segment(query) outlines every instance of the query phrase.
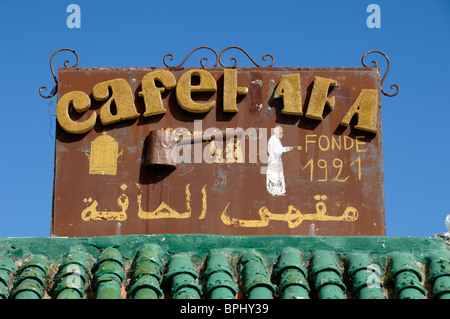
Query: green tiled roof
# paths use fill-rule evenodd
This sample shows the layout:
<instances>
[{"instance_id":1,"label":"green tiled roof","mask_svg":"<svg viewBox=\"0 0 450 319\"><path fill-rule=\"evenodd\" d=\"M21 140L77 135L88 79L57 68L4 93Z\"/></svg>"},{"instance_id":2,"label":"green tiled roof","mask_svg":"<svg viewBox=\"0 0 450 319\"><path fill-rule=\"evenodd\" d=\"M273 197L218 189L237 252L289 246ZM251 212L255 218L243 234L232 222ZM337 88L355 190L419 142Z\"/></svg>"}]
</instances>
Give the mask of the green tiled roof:
<instances>
[{"instance_id":1,"label":"green tiled roof","mask_svg":"<svg viewBox=\"0 0 450 319\"><path fill-rule=\"evenodd\" d=\"M23 299L55 298L62 299L126 299L231 299L235 298L258 299L274 298L295 299L420 299L442 298L450 299L450 247L440 238L396 237L323 237L293 236L231 236L188 234L175 235L139 235L81 238L0 238L0 298Z\"/></svg>"}]
</instances>

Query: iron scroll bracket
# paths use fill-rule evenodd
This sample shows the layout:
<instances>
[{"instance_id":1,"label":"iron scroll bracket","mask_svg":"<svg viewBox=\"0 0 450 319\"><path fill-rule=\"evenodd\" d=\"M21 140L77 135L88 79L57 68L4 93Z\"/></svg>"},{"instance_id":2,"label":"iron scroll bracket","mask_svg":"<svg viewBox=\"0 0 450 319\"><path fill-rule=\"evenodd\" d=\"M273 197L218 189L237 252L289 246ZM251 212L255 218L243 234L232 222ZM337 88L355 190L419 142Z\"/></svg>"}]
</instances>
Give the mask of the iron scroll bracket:
<instances>
[{"instance_id":1,"label":"iron scroll bracket","mask_svg":"<svg viewBox=\"0 0 450 319\"><path fill-rule=\"evenodd\" d=\"M201 49L206 49L211 51L214 53L215 59L214 63L211 67L216 67L219 63L222 67L235 68L238 64L236 57L232 57L228 60L235 62L230 66L225 66L222 60L223 54L229 50L234 49L242 51L250 60L255 66L263 68L264 67L271 67L274 63L274 57L270 54L264 54L262 57L263 62L270 58L270 63L265 66L259 64L243 49L237 46L228 46L219 53L211 47L205 46L199 46L191 51L180 64L173 66L168 65L166 59L172 60L174 59L174 55L170 53L166 54L163 58L163 62L166 67L174 69L181 68L182 66L189 58L193 53ZM61 52L64 51L72 52L76 57L76 61L73 65L68 66L69 60L64 60L64 67L76 67L79 61L79 56L75 50L68 48L63 48L54 52L50 59L50 68L55 83L49 95L43 94L43 90L48 90L47 86L43 86L39 88L39 93L42 98L50 98L57 94L58 88L58 80L55 73L53 65L53 60L56 55ZM362 65L365 67L377 67L377 60L371 60L372 65L370 66L366 64L365 59L367 55L374 53L380 54L386 59L387 65L386 71L381 80L381 92L386 96L391 97L396 96L399 92L399 88L398 84L394 83L390 85L390 89L396 89L393 93L389 94L384 91L383 86L385 80L390 70L390 61L386 54L378 50L370 50L363 55L361 59ZM205 68L204 61L208 61L208 57L202 57L200 60L201 67Z\"/></svg>"},{"instance_id":2,"label":"iron scroll bracket","mask_svg":"<svg viewBox=\"0 0 450 319\"><path fill-rule=\"evenodd\" d=\"M390 85L390 89L394 89L395 87L395 92L391 94L386 93L383 88L383 84L386 77L389 72L390 68L390 61L386 54L381 51L377 50L371 50L367 52L362 56L361 61L364 67L377 67L377 60L371 60L372 66L368 66L365 62L365 60L366 56L372 53L377 53L382 55L386 60L387 64L387 68L385 73L381 81L381 92L386 96L391 97L396 96L399 92L399 87L398 85L394 83Z\"/></svg>"},{"instance_id":3,"label":"iron scroll bracket","mask_svg":"<svg viewBox=\"0 0 450 319\"><path fill-rule=\"evenodd\" d=\"M54 52L50 59L50 67L52 74L55 83L49 95L46 95L41 92L44 90L48 90L47 86L43 86L39 89L39 93L41 97L46 98L51 98L57 93L58 89L58 82L53 66L53 60L54 58L59 52L66 51L72 52L76 57L76 62L71 66L69 67L75 67L77 66L79 61L79 57L76 51L72 49L68 48L63 48ZM65 60L64 63L64 67L68 67L69 60Z\"/></svg>"},{"instance_id":4,"label":"iron scroll bracket","mask_svg":"<svg viewBox=\"0 0 450 319\"><path fill-rule=\"evenodd\" d=\"M205 46L201 46L192 50L184 59L181 63L175 66L168 65L166 59L173 60L174 58L173 54L169 53L163 57L163 62L166 67L171 68L181 68L182 66L192 54L198 50L203 49L211 50L214 54L216 59L212 67L216 67L219 63L223 67L231 68L235 68L238 64L236 57L232 57L229 59L235 63L231 66L227 66L223 63L222 58L223 54L229 50L234 49L239 50L245 54L255 66L260 67L271 67L274 62L274 57L269 54L264 54L261 59L265 62L269 56L271 60L269 65L265 66L259 64L252 58L248 52L241 48L237 46L229 46L224 49L219 53L211 47ZM206 68L203 62L208 60L207 56L200 59L200 63L203 68Z\"/></svg>"}]
</instances>

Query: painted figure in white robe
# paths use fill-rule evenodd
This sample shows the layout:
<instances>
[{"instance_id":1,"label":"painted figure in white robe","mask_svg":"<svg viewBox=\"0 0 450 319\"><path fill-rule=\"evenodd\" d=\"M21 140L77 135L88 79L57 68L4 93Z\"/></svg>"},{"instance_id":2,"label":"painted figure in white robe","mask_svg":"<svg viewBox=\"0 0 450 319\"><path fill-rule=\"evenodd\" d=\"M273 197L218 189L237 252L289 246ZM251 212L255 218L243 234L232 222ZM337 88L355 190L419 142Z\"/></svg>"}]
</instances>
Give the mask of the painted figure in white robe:
<instances>
[{"instance_id":1,"label":"painted figure in white robe","mask_svg":"<svg viewBox=\"0 0 450 319\"><path fill-rule=\"evenodd\" d=\"M285 194L286 190L283 168L282 157L282 153L289 151L293 149L293 147L283 147L281 140L283 136L283 130L280 126L274 127L274 134L270 138L268 142L268 165L266 173L266 187L268 191L271 195L278 196L282 196Z\"/></svg>"}]
</instances>

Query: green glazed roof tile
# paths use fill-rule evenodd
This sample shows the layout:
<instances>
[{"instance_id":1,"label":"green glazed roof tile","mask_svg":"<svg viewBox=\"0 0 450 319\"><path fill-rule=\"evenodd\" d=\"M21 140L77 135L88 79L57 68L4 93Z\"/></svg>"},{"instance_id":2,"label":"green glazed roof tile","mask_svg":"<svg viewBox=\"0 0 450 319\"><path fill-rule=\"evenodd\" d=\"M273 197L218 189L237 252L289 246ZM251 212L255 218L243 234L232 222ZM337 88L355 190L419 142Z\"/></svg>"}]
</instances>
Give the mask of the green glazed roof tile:
<instances>
[{"instance_id":1,"label":"green glazed roof tile","mask_svg":"<svg viewBox=\"0 0 450 319\"><path fill-rule=\"evenodd\" d=\"M266 286L257 286L252 289L248 291L246 295L248 299L273 299L273 293L271 289L270 289Z\"/></svg>"},{"instance_id":2,"label":"green glazed roof tile","mask_svg":"<svg viewBox=\"0 0 450 319\"><path fill-rule=\"evenodd\" d=\"M79 299L85 296L84 286L86 282L88 282L89 278L88 274L90 270L87 261L87 257L81 252L74 252L67 255L59 266L58 271L54 279L54 281L56 286L52 293L53 297L57 299Z\"/></svg>"},{"instance_id":3,"label":"green glazed roof tile","mask_svg":"<svg viewBox=\"0 0 450 319\"><path fill-rule=\"evenodd\" d=\"M67 290L72 290L76 292L77 292L78 296L76 295L71 295L77 298L83 297L85 295L84 288L84 282L82 278L80 276L76 275L70 275L63 278L62 278L60 282L58 284L54 292L54 296L59 297L59 295L62 291ZM67 296L63 299L69 299L69 294L67 294Z\"/></svg>"},{"instance_id":4,"label":"green glazed roof tile","mask_svg":"<svg viewBox=\"0 0 450 319\"><path fill-rule=\"evenodd\" d=\"M446 275L446 276L450 276L450 262L448 257L444 256L432 256L434 257L429 259L429 273L428 280L432 282L438 277Z\"/></svg>"},{"instance_id":5,"label":"green glazed roof tile","mask_svg":"<svg viewBox=\"0 0 450 319\"><path fill-rule=\"evenodd\" d=\"M332 284L328 284L321 287L321 288L318 292L318 298L321 299L345 299L345 295L343 290L342 289L342 288L337 285Z\"/></svg>"},{"instance_id":6,"label":"green glazed roof tile","mask_svg":"<svg viewBox=\"0 0 450 319\"><path fill-rule=\"evenodd\" d=\"M175 275L172 280L172 294L174 294L175 295L177 291L181 290L183 288L191 288L197 290L198 295L201 295L202 291L202 287L198 284L196 280L192 275L185 273L180 273L176 275Z\"/></svg>"},{"instance_id":7,"label":"green glazed roof tile","mask_svg":"<svg viewBox=\"0 0 450 319\"><path fill-rule=\"evenodd\" d=\"M41 270L44 275L48 273L48 268L47 261L41 256L34 256L19 268L18 273L19 274L25 271L29 268L37 268Z\"/></svg>"},{"instance_id":8,"label":"green glazed roof tile","mask_svg":"<svg viewBox=\"0 0 450 319\"><path fill-rule=\"evenodd\" d=\"M207 284L206 289L206 294L209 296L212 291L218 288L228 288L232 294L234 296L239 290L237 286L233 281L229 274L224 272L219 271L221 272L215 272L210 275L209 275Z\"/></svg>"},{"instance_id":9,"label":"green glazed roof tile","mask_svg":"<svg viewBox=\"0 0 450 319\"><path fill-rule=\"evenodd\" d=\"M84 295L80 294L78 290L72 289L64 289L62 290L56 294L55 299L81 299Z\"/></svg>"},{"instance_id":10,"label":"green glazed roof tile","mask_svg":"<svg viewBox=\"0 0 450 319\"><path fill-rule=\"evenodd\" d=\"M208 257L207 268L204 275L207 279L206 292L206 297L213 299L233 299L236 294L239 290L237 285L233 281L234 274L229 264L227 257L223 253L217 252L211 252Z\"/></svg>"},{"instance_id":11,"label":"green glazed roof tile","mask_svg":"<svg viewBox=\"0 0 450 319\"><path fill-rule=\"evenodd\" d=\"M44 288L41 284L41 283L37 281L33 278L32 279L25 278L25 279L20 281L14 288L10 295L10 298L15 299L23 299L21 298L29 299L24 297L27 296L32 296L31 298L35 299L34 296L35 295L40 299L44 298L45 291L44 293Z\"/></svg>"},{"instance_id":12,"label":"green glazed roof tile","mask_svg":"<svg viewBox=\"0 0 450 319\"><path fill-rule=\"evenodd\" d=\"M426 289L424 285L413 271L403 271L396 276L395 281L395 291L397 295L398 295L400 299L409 299L424 298L427 293Z\"/></svg>"},{"instance_id":13,"label":"green glazed roof tile","mask_svg":"<svg viewBox=\"0 0 450 319\"><path fill-rule=\"evenodd\" d=\"M158 254L150 247L145 247L138 251L133 273L131 277L131 285L127 293L127 298L144 299L156 299L162 296L163 292L160 287L160 283L163 275L163 266Z\"/></svg>"},{"instance_id":14,"label":"green glazed roof tile","mask_svg":"<svg viewBox=\"0 0 450 319\"><path fill-rule=\"evenodd\" d=\"M174 293L173 296L174 299L200 299L200 294L199 294L197 289L190 287L184 287Z\"/></svg>"},{"instance_id":15,"label":"green glazed roof tile","mask_svg":"<svg viewBox=\"0 0 450 319\"><path fill-rule=\"evenodd\" d=\"M121 284L114 280L109 280L107 281L103 281L98 285L96 295L96 299L121 299Z\"/></svg>"},{"instance_id":16,"label":"green glazed roof tile","mask_svg":"<svg viewBox=\"0 0 450 319\"><path fill-rule=\"evenodd\" d=\"M376 287L381 288L381 281L377 274L366 269L367 270L360 270L355 273L352 278L351 282L352 288L352 293L357 295L360 291L362 289L368 287Z\"/></svg>"},{"instance_id":17,"label":"green glazed roof tile","mask_svg":"<svg viewBox=\"0 0 450 319\"><path fill-rule=\"evenodd\" d=\"M386 299L386 298L382 291L382 287L383 269L376 263L370 259L369 254L363 254L359 253L357 254L349 254L348 257L347 276L351 285L351 291L355 298L364 299Z\"/></svg>"},{"instance_id":18,"label":"green glazed roof tile","mask_svg":"<svg viewBox=\"0 0 450 319\"><path fill-rule=\"evenodd\" d=\"M342 273L337 262L335 252L320 250L313 253L312 264L312 269L310 273L310 277L314 282L315 292L320 299L344 299L345 295L346 287L341 278Z\"/></svg>"},{"instance_id":19,"label":"green glazed roof tile","mask_svg":"<svg viewBox=\"0 0 450 319\"><path fill-rule=\"evenodd\" d=\"M346 287L337 273L333 271L322 271L318 273L317 274L315 278L315 288L316 290L320 290L323 286L328 285L334 285L340 287L344 292L346 289Z\"/></svg>"},{"instance_id":20,"label":"green glazed roof tile","mask_svg":"<svg viewBox=\"0 0 450 319\"><path fill-rule=\"evenodd\" d=\"M282 291L288 287L294 285L299 286L308 291L309 293L310 289L308 282L305 277L303 273L296 269L289 268L284 270L281 275L279 286L280 291Z\"/></svg>"},{"instance_id":21,"label":"green glazed roof tile","mask_svg":"<svg viewBox=\"0 0 450 319\"><path fill-rule=\"evenodd\" d=\"M216 252L211 252L208 257L207 268L205 272L205 276L209 277L208 276L213 273L219 271L227 273L231 278L234 275L228 261L226 256L224 254Z\"/></svg>"},{"instance_id":22,"label":"green glazed roof tile","mask_svg":"<svg viewBox=\"0 0 450 319\"><path fill-rule=\"evenodd\" d=\"M360 300L361 299L386 299L386 296L385 296L380 288L381 287L366 287L368 286L360 288L358 296Z\"/></svg>"},{"instance_id":23,"label":"green glazed roof tile","mask_svg":"<svg viewBox=\"0 0 450 319\"><path fill-rule=\"evenodd\" d=\"M280 298L285 299L310 299L309 293L308 290L307 290L300 286L296 285L291 285L282 290L282 292Z\"/></svg>"},{"instance_id":24,"label":"green glazed roof tile","mask_svg":"<svg viewBox=\"0 0 450 319\"><path fill-rule=\"evenodd\" d=\"M0 271L0 285L7 286L10 284L10 273L7 271L3 269L1 270Z\"/></svg>"},{"instance_id":25,"label":"green glazed roof tile","mask_svg":"<svg viewBox=\"0 0 450 319\"><path fill-rule=\"evenodd\" d=\"M16 292L18 293L13 293L11 296L12 299L42 299L43 294L44 295L42 292L38 292L32 289L23 289L19 291Z\"/></svg>"},{"instance_id":26,"label":"green glazed roof tile","mask_svg":"<svg viewBox=\"0 0 450 319\"><path fill-rule=\"evenodd\" d=\"M171 286L171 294L174 299L200 299L202 292L202 287L197 283L196 279L199 275L195 269L190 257L185 254L176 254L171 256L168 271L164 276L165 282L170 282Z\"/></svg>"},{"instance_id":27,"label":"green glazed roof tile","mask_svg":"<svg viewBox=\"0 0 450 319\"><path fill-rule=\"evenodd\" d=\"M162 279L162 270L158 265L154 263L149 261L144 261L146 262L142 262L136 267L132 277L132 279L136 279L142 275L146 275L149 274L160 280Z\"/></svg>"},{"instance_id":28,"label":"green glazed roof tile","mask_svg":"<svg viewBox=\"0 0 450 319\"><path fill-rule=\"evenodd\" d=\"M154 245L147 245L142 248L138 250L135 264L137 268L138 267L140 263L149 261L154 263L162 270L164 267L162 263L158 252L160 248Z\"/></svg>"},{"instance_id":29,"label":"green glazed roof tile","mask_svg":"<svg viewBox=\"0 0 450 319\"><path fill-rule=\"evenodd\" d=\"M307 272L305 268L302 263L301 253L299 250L292 248L286 248L281 252L277 266L274 272L275 276L278 276L280 273L289 268L293 268L298 269L305 277L307 274Z\"/></svg>"},{"instance_id":30,"label":"green glazed roof tile","mask_svg":"<svg viewBox=\"0 0 450 319\"><path fill-rule=\"evenodd\" d=\"M441 298L445 295L449 295L450 293L450 275L444 275L446 276L441 276L435 279L433 283L433 297L436 298L440 299Z\"/></svg>"},{"instance_id":31,"label":"green glazed roof tile","mask_svg":"<svg viewBox=\"0 0 450 319\"><path fill-rule=\"evenodd\" d=\"M62 273L61 272L61 270L68 267L68 265L78 265L83 268L83 272L88 273L90 270L87 261L88 258L82 253L75 252L67 255L59 266L58 272Z\"/></svg>"},{"instance_id":32,"label":"green glazed roof tile","mask_svg":"<svg viewBox=\"0 0 450 319\"><path fill-rule=\"evenodd\" d=\"M281 253L276 267L274 271L275 278L279 278L279 293L282 299L309 299L310 288L307 279L306 281L307 271L302 262L302 255L299 250L292 248L286 248Z\"/></svg>"},{"instance_id":33,"label":"green glazed roof tile","mask_svg":"<svg viewBox=\"0 0 450 319\"><path fill-rule=\"evenodd\" d=\"M251 251L241 257L242 270L241 275L241 279L243 283L244 289L243 294L249 298L258 298L265 299L271 297L274 292L275 294L276 288L270 280L268 272L264 263L261 254ZM250 295L253 294L253 297Z\"/></svg>"},{"instance_id":34,"label":"green glazed roof tile","mask_svg":"<svg viewBox=\"0 0 450 319\"><path fill-rule=\"evenodd\" d=\"M211 290L209 294L207 296L208 299L235 299L235 297L236 293L228 287L218 286Z\"/></svg>"},{"instance_id":35,"label":"green glazed roof tile","mask_svg":"<svg viewBox=\"0 0 450 319\"><path fill-rule=\"evenodd\" d=\"M94 287L96 290L96 299L121 299L121 294L122 282L125 278L124 267L125 265L122 259L122 255L116 248L108 247L102 251L93 268L94 274Z\"/></svg>"},{"instance_id":36,"label":"green glazed roof tile","mask_svg":"<svg viewBox=\"0 0 450 319\"><path fill-rule=\"evenodd\" d=\"M407 253L395 253L393 254L392 255L392 263L391 274L394 278L398 274L404 271L409 271L413 272L417 276L420 281L422 280L422 275L416 265L414 259L412 255Z\"/></svg>"},{"instance_id":37,"label":"green glazed roof tile","mask_svg":"<svg viewBox=\"0 0 450 319\"><path fill-rule=\"evenodd\" d=\"M117 277L118 278L113 280L117 280L120 282L124 280L125 276L124 272L121 265L116 262L112 261L103 261L100 266L98 266L95 272L95 276L97 280L101 280L101 278L105 278L105 276L113 277Z\"/></svg>"},{"instance_id":38,"label":"green glazed roof tile","mask_svg":"<svg viewBox=\"0 0 450 319\"><path fill-rule=\"evenodd\" d=\"M360 254L351 254L348 256L349 262L348 260L348 265L347 276L351 278L352 277L353 277L355 273L361 270L367 270L368 266L372 264L370 260L369 261L369 256L368 254L364 254L358 253ZM378 268L374 267L373 271L374 271Z\"/></svg>"},{"instance_id":39,"label":"green glazed roof tile","mask_svg":"<svg viewBox=\"0 0 450 319\"><path fill-rule=\"evenodd\" d=\"M339 276L343 275L336 261L334 252L320 250L313 253L312 265L312 269L310 275L313 279L318 273L325 271L329 271L334 272Z\"/></svg>"},{"instance_id":40,"label":"green glazed roof tile","mask_svg":"<svg viewBox=\"0 0 450 319\"><path fill-rule=\"evenodd\" d=\"M0 262L0 299L6 299L9 297L9 293L8 289L10 285L11 281L11 276L13 272L14 272L16 267L14 262L11 260L6 259Z\"/></svg>"},{"instance_id":41,"label":"green glazed roof tile","mask_svg":"<svg viewBox=\"0 0 450 319\"><path fill-rule=\"evenodd\" d=\"M16 266L14 262L15 261L13 261L9 259L5 259L1 261L0 262L0 270L4 270L10 273L12 273L16 270Z\"/></svg>"},{"instance_id":42,"label":"green glazed roof tile","mask_svg":"<svg viewBox=\"0 0 450 319\"><path fill-rule=\"evenodd\" d=\"M107 262L113 262L118 264L122 267L124 267L124 265L121 254L117 249L111 247L107 247L102 253L98 259L94 266L94 269L97 269L102 263Z\"/></svg>"},{"instance_id":43,"label":"green glazed roof tile","mask_svg":"<svg viewBox=\"0 0 450 319\"><path fill-rule=\"evenodd\" d=\"M194 267L190 258L190 257L184 254L176 254L172 256L171 257L167 273L164 276L165 280L175 275L182 273L186 273L196 278L198 277L198 274Z\"/></svg>"},{"instance_id":44,"label":"green glazed roof tile","mask_svg":"<svg viewBox=\"0 0 450 319\"><path fill-rule=\"evenodd\" d=\"M89 271L89 269L81 266L77 263L73 263L69 264L65 264L58 272L58 273L54 279L55 282L58 282L67 276L74 275L78 276L84 281L82 282L87 282L88 280L88 276L87 271Z\"/></svg>"},{"instance_id":45,"label":"green glazed roof tile","mask_svg":"<svg viewBox=\"0 0 450 319\"><path fill-rule=\"evenodd\" d=\"M373 236L369 237L253 236L231 236L191 234L167 235L137 235L81 238L0 238L0 298L129 298L336 298L370 299L374 298L450 298L450 246L440 238L398 237ZM380 280L379 285L374 280L375 276Z\"/></svg>"},{"instance_id":46,"label":"green glazed roof tile","mask_svg":"<svg viewBox=\"0 0 450 319\"><path fill-rule=\"evenodd\" d=\"M10 294L10 298L17 299L29 298L32 299L42 299L45 294L46 281L45 276L48 272L47 261L41 256L34 256L24 264L20 268L17 273L17 276L13 284L14 288Z\"/></svg>"},{"instance_id":47,"label":"green glazed roof tile","mask_svg":"<svg viewBox=\"0 0 450 319\"><path fill-rule=\"evenodd\" d=\"M29 267L35 267L40 268L43 272L45 274L49 273L48 272L48 267L47 262L45 258L41 256L34 256L24 265L19 269L19 273L22 271L26 270Z\"/></svg>"},{"instance_id":48,"label":"green glazed roof tile","mask_svg":"<svg viewBox=\"0 0 450 319\"><path fill-rule=\"evenodd\" d=\"M128 297L128 299L132 298L133 299L147 299L145 300L152 299L159 299L160 296L158 294L155 290L147 287L143 287L139 289L131 296L133 297Z\"/></svg>"},{"instance_id":49,"label":"green glazed roof tile","mask_svg":"<svg viewBox=\"0 0 450 319\"><path fill-rule=\"evenodd\" d=\"M46 285L45 274L42 270L41 268L30 266L31 267L26 267L26 269L22 270L19 275L14 282L14 286L18 286L21 282L22 281L28 279L32 279L36 281L41 285L44 286Z\"/></svg>"},{"instance_id":50,"label":"green glazed roof tile","mask_svg":"<svg viewBox=\"0 0 450 319\"><path fill-rule=\"evenodd\" d=\"M147 275L142 275L136 280L135 280L127 293L127 298L133 298L134 296L139 290L144 289L149 289L153 290L156 297L158 298L162 296L163 292L161 288L160 289L160 284L158 280L153 276L149 274L145 274ZM153 294L149 295L153 297Z\"/></svg>"},{"instance_id":51,"label":"green glazed roof tile","mask_svg":"<svg viewBox=\"0 0 450 319\"><path fill-rule=\"evenodd\" d=\"M8 299L9 295L8 288L7 290L7 285L0 284L0 299Z\"/></svg>"}]
</instances>

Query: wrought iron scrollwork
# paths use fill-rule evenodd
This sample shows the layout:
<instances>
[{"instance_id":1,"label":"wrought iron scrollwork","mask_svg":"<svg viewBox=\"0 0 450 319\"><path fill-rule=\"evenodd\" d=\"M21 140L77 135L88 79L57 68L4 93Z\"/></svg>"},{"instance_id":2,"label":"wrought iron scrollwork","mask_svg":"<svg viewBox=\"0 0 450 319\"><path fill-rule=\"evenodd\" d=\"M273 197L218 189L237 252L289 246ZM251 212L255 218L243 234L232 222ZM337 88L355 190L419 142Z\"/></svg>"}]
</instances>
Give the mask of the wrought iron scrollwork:
<instances>
[{"instance_id":1,"label":"wrought iron scrollwork","mask_svg":"<svg viewBox=\"0 0 450 319\"><path fill-rule=\"evenodd\" d=\"M391 94L386 93L383 88L383 84L386 77L389 72L390 68L390 61L386 54L381 51L377 50L370 50L363 55L361 61L364 67L370 67L365 63L365 59L368 54L374 53L378 53L380 54L386 59L387 63L387 68L385 73L381 81L381 92L386 96L392 97L398 94L399 92L399 86L395 83L390 85L390 88L393 89L395 88L395 92ZM374 59L370 62L372 63L372 67L377 67L377 63Z\"/></svg>"},{"instance_id":2,"label":"wrought iron scrollwork","mask_svg":"<svg viewBox=\"0 0 450 319\"><path fill-rule=\"evenodd\" d=\"M191 51L184 59L179 65L173 66L168 65L166 60L167 58L172 61L174 58L173 54L169 53L163 57L163 62L166 67L173 68L180 68L194 52L201 49L205 49L209 50L213 52L216 58L215 62L211 67L216 67L219 63L222 67L226 67L222 61L222 55L227 51L231 49L237 49L241 51L249 58L252 63L258 67L271 67L274 62L274 58L271 54L266 54L262 56L262 61L266 61L268 57L272 60L268 66L263 66L255 62L255 60L243 49L239 47L235 46L230 46L224 49L218 55L217 51L207 46L200 46ZM230 61L234 61L234 64L228 68L233 68L237 66L237 59L231 56ZM206 68L203 62L209 60L205 57L200 58L200 63L203 68Z\"/></svg>"},{"instance_id":3,"label":"wrought iron scrollwork","mask_svg":"<svg viewBox=\"0 0 450 319\"><path fill-rule=\"evenodd\" d=\"M50 98L54 96L57 93L58 89L58 82L53 66L53 60L56 54L63 51L68 51L73 53L76 57L76 62L71 66L69 67L75 67L77 66L79 61L79 57L76 51L72 49L66 48L62 48L53 53L50 60L50 66L51 70L55 83L55 84L51 91L49 95L45 95L41 92L44 90L48 90L47 86L43 86L39 89L39 93L41 97L46 98ZM64 63L64 67L68 67L69 60L65 60Z\"/></svg>"},{"instance_id":4,"label":"wrought iron scrollwork","mask_svg":"<svg viewBox=\"0 0 450 319\"><path fill-rule=\"evenodd\" d=\"M216 67L219 61L219 56L217 52L213 49L211 47L205 46L200 46L191 51L181 63L175 66L169 66L166 61L166 58L169 57L169 60L173 61L174 57L173 54L169 53L164 56L163 58L163 62L166 67L173 68L180 68L193 53L198 50L202 49L206 49L210 50L214 53L216 57L216 61L212 67ZM202 57L200 61L201 66L205 69L205 65L203 63L203 62L208 60L208 58L206 57Z\"/></svg>"},{"instance_id":5,"label":"wrought iron scrollwork","mask_svg":"<svg viewBox=\"0 0 450 319\"><path fill-rule=\"evenodd\" d=\"M255 66L259 67L263 67L263 66L256 63L254 59L243 49L239 47L235 46L230 46L226 48L222 50L222 51L219 55L219 62L222 67L227 67L223 64L222 59L222 55L227 51L231 49L237 49L243 52L252 62ZM272 66L274 62L274 58L272 55L268 54L264 54L262 57L262 61L266 61L267 57L271 57L271 63L264 67L270 67ZM237 59L235 57L231 57L229 61L234 61L234 64L229 68L233 68L236 67L237 63Z\"/></svg>"}]
</instances>

